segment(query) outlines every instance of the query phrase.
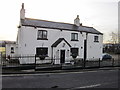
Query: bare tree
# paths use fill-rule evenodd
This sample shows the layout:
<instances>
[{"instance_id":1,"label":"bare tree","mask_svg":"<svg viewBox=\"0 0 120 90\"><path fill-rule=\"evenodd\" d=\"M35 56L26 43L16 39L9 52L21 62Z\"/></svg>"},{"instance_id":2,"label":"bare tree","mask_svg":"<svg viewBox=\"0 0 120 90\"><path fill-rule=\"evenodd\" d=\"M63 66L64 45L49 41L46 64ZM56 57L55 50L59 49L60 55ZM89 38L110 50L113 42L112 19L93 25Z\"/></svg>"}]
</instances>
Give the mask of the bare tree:
<instances>
[{"instance_id":1,"label":"bare tree","mask_svg":"<svg viewBox=\"0 0 120 90\"><path fill-rule=\"evenodd\" d=\"M120 30L118 30L118 42L120 45Z\"/></svg>"},{"instance_id":2,"label":"bare tree","mask_svg":"<svg viewBox=\"0 0 120 90\"><path fill-rule=\"evenodd\" d=\"M109 41L111 41L109 42L115 44L118 43L118 34L114 32L111 32L110 35L111 37Z\"/></svg>"}]
</instances>

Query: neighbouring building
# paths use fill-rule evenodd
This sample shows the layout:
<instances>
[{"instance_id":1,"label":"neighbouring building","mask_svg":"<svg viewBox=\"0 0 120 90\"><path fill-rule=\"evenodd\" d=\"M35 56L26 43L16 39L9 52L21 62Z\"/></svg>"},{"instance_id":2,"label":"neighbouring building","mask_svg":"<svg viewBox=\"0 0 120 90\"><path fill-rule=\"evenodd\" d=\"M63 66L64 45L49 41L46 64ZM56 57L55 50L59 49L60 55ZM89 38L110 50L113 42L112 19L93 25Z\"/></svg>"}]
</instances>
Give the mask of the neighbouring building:
<instances>
[{"instance_id":1,"label":"neighbouring building","mask_svg":"<svg viewBox=\"0 0 120 90\"><path fill-rule=\"evenodd\" d=\"M4 40L4 41L2 40L2 41L0 41L0 52L5 54L7 53L7 54L12 54L9 52L10 50L9 49L14 45L16 46L16 42L15 41L7 41L7 40ZM12 46L11 46L12 45ZM7 49L6 48L7 48ZM6 51L7 50L7 51Z\"/></svg>"},{"instance_id":2,"label":"neighbouring building","mask_svg":"<svg viewBox=\"0 0 120 90\"><path fill-rule=\"evenodd\" d=\"M26 55L30 56L31 55L39 55L40 59L39 63L44 63L50 61L48 60L44 60L47 59L55 59L53 63L55 64L68 63L73 58L81 58L87 60L94 60L98 59L102 56L103 42L103 34L92 27L83 26L80 22L79 16L77 14L77 18L74 20L74 24L70 24L66 23L56 22L44 20L27 18L25 17L25 13L24 4L22 4L22 8L20 12L20 24L18 28L19 29L18 32L16 44L12 45L11 46L9 50L11 49L11 55L13 51L18 51L14 54L22 56ZM34 63L35 59L34 61L35 58L32 58L28 60L27 58L19 58L19 60L21 64L28 63Z\"/></svg>"},{"instance_id":3,"label":"neighbouring building","mask_svg":"<svg viewBox=\"0 0 120 90\"><path fill-rule=\"evenodd\" d=\"M120 44L119 43L113 44L111 43L107 43L103 45L103 52L105 53L109 53L120 54Z\"/></svg>"},{"instance_id":4,"label":"neighbouring building","mask_svg":"<svg viewBox=\"0 0 120 90\"><path fill-rule=\"evenodd\" d=\"M9 54L11 57L15 57L17 55L15 54L19 52L17 52L18 48L17 45L15 41L3 41L3 43L2 43L4 47L5 51L4 55L5 54L6 54L6 58Z\"/></svg>"}]
</instances>

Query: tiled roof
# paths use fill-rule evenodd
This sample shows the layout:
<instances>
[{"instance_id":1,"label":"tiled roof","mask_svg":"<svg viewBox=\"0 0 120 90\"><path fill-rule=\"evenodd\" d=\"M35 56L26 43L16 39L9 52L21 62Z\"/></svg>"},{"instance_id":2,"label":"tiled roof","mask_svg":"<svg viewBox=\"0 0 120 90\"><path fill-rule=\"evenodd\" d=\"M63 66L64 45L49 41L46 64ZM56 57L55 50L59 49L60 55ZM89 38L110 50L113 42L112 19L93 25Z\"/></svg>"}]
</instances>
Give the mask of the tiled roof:
<instances>
[{"instance_id":1,"label":"tiled roof","mask_svg":"<svg viewBox=\"0 0 120 90\"><path fill-rule=\"evenodd\" d=\"M58 29L65 30L69 30L76 31L85 32L97 34L103 34L92 27L81 26L77 26L73 24L63 23L50 21L42 20L34 19L26 18L23 20L21 20L21 24L24 26L40 27L45 28Z\"/></svg>"}]
</instances>

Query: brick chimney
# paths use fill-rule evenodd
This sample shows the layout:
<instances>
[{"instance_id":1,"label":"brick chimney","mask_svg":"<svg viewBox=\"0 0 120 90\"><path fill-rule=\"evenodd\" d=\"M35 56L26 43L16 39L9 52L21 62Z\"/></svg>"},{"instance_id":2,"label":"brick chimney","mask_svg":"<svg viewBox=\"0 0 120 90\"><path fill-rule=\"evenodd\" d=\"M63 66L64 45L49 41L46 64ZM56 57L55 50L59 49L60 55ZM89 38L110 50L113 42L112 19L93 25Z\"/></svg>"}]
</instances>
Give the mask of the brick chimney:
<instances>
[{"instance_id":1,"label":"brick chimney","mask_svg":"<svg viewBox=\"0 0 120 90\"><path fill-rule=\"evenodd\" d=\"M78 14L76 19L74 19L74 23L76 26L80 26L80 21L79 16Z\"/></svg>"},{"instance_id":2,"label":"brick chimney","mask_svg":"<svg viewBox=\"0 0 120 90\"><path fill-rule=\"evenodd\" d=\"M22 3L22 7L20 11L20 19L25 19L25 14L24 3Z\"/></svg>"}]
</instances>

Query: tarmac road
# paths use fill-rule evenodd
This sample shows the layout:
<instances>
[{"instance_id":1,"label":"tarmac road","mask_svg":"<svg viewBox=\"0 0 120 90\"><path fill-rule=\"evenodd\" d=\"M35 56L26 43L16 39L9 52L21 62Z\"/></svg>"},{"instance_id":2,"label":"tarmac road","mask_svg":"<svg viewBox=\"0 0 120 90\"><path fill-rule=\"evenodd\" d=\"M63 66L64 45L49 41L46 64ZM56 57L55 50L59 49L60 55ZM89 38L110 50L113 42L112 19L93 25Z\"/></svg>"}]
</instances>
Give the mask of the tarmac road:
<instances>
[{"instance_id":1,"label":"tarmac road","mask_svg":"<svg viewBox=\"0 0 120 90\"><path fill-rule=\"evenodd\" d=\"M74 90L82 88L118 88L118 70L116 69L114 70L101 70L85 71L69 72L53 73L46 73L30 74L19 74L3 75L2 78L2 88L65 88L69 90Z\"/></svg>"}]
</instances>

